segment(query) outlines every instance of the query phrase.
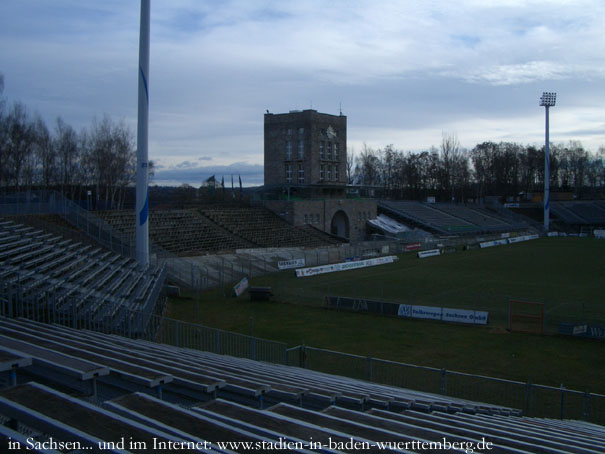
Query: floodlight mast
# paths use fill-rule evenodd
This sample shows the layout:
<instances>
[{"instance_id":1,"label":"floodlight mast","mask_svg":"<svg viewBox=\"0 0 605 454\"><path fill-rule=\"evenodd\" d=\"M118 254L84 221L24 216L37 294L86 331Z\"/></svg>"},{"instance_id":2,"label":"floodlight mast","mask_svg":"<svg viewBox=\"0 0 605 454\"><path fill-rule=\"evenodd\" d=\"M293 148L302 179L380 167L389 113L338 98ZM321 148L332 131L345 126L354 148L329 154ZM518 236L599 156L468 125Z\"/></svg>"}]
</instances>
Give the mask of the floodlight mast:
<instances>
[{"instance_id":1,"label":"floodlight mast","mask_svg":"<svg viewBox=\"0 0 605 454\"><path fill-rule=\"evenodd\" d=\"M138 113L137 136L137 160L136 183L136 259L141 267L146 267L149 263L149 211L148 188L148 128L149 94L148 86L149 62L150 10L150 0L141 0L139 55L138 88Z\"/></svg>"},{"instance_id":2,"label":"floodlight mast","mask_svg":"<svg viewBox=\"0 0 605 454\"><path fill-rule=\"evenodd\" d=\"M556 100L556 93L552 92L543 92L543 93L540 99L540 106L545 106L545 161L544 184L544 230L547 234L549 230L550 193L550 168L549 145L549 108L555 106Z\"/></svg>"}]
</instances>

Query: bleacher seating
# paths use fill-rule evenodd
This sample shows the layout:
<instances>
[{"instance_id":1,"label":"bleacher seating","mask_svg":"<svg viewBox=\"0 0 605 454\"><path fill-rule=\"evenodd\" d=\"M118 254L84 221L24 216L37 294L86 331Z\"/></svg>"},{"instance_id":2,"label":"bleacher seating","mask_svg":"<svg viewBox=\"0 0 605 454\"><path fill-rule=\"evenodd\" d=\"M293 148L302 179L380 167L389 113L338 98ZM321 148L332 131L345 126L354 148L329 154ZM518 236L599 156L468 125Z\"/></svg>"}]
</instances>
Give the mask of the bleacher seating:
<instances>
[{"instance_id":1,"label":"bleacher seating","mask_svg":"<svg viewBox=\"0 0 605 454\"><path fill-rule=\"evenodd\" d=\"M511 227L509 223L499 218L494 214L483 208L479 207L442 203L440 204L435 204L435 208L451 215L462 219L482 228L488 228L497 229L501 228L508 229Z\"/></svg>"},{"instance_id":2,"label":"bleacher seating","mask_svg":"<svg viewBox=\"0 0 605 454\"><path fill-rule=\"evenodd\" d=\"M564 202L558 201L556 202L551 202L551 208L552 214L566 224L575 225L605 226L605 203L601 201L574 201Z\"/></svg>"},{"instance_id":3,"label":"bleacher seating","mask_svg":"<svg viewBox=\"0 0 605 454\"><path fill-rule=\"evenodd\" d=\"M0 359L5 350L10 356L0 374L12 373L13 377L0 392L0 419L11 427L0 432L0 439L20 440L17 429L27 431L31 440L79 441L86 446L97 446L97 442L127 440L146 444L148 450L160 443L179 443L179 451L242 452L245 448L220 443L251 442L262 452L273 451L281 440L281 452L355 452L346 442L367 443L370 452L419 452L421 443L449 442L466 443L491 442L493 453L602 453L605 445L605 428L579 421L553 420L524 417L516 410L388 386L286 366L258 362L55 325L48 325L23 319L0 318L0 346ZM433 446L421 452L442 452ZM392 443L378 449L377 442Z\"/></svg>"},{"instance_id":4,"label":"bleacher seating","mask_svg":"<svg viewBox=\"0 0 605 454\"><path fill-rule=\"evenodd\" d=\"M215 207L198 210L151 210L149 223L150 241L164 249L179 255L192 255L213 253L260 247L315 247L339 244L338 240L310 226L296 227L289 224L265 208L239 208ZM99 211L97 215L113 227L135 239L134 211Z\"/></svg>"},{"instance_id":5,"label":"bleacher seating","mask_svg":"<svg viewBox=\"0 0 605 454\"><path fill-rule=\"evenodd\" d=\"M452 204L446 203L433 204L410 201L389 201L383 200L378 203L379 211L383 211L398 218L443 234L456 234L503 231L526 228L527 224L514 224L494 213L480 206Z\"/></svg>"},{"instance_id":6,"label":"bleacher seating","mask_svg":"<svg viewBox=\"0 0 605 454\"><path fill-rule=\"evenodd\" d=\"M339 244L342 242L310 226L299 227L291 225L269 210L261 207L239 208L221 208L205 208L201 210L202 214L231 233L245 239L259 247L320 247Z\"/></svg>"},{"instance_id":7,"label":"bleacher seating","mask_svg":"<svg viewBox=\"0 0 605 454\"><path fill-rule=\"evenodd\" d=\"M202 216L195 210L178 210L150 210L149 231L150 242L175 254L197 254L214 253L227 250L254 247L255 245L226 231ZM135 218L134 211L122 210L97 212L97 215L110 225L131 237L134 242L135 234Z\"/></svg>"},{"instance_id":8,"label":"bleacher seating","mask_svg":"<svg viewBox=\"0 0 605 454\"><path fill-rule=\"evenodd\" d=\"M159 290L163 284L165 273L161 267L141 269L137 262L114 253L69 239L5 219L0 224L0 295L7 304L17 298L24 304L21 310L28 311L36 310L42 314L53 312L53 316L72 319L76 323L105 323L109 321L117 327L129 323L132 311L152 312L158 303Z\"/></svg>"}]
</instances>

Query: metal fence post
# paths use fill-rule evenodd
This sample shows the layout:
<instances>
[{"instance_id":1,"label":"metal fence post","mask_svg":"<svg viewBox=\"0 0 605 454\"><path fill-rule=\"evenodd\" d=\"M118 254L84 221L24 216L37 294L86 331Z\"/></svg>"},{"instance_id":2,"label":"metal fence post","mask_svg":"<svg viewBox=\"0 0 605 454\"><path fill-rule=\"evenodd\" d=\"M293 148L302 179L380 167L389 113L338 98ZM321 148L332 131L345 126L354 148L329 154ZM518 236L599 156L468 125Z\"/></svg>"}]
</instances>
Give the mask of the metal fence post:
<instances>
[{"instance_id":1,"label":"metal fence post","mask_svg":"<svg viewBox=\"0 0 605 454\"><path fill-rule=\"evenodd\" d=\"M299 362L300 367L303 368L307 368L307 357L306 348L304 342L303 342L300 349Z\"/></svg>"},{"instance_id":2,"label":"metal fence post","mask_svg":"<svg viewBox=\"0 0 605 454\"><path fill-rule=\"evenodd\" d=\"M563 384L561 384L560 389L560 419L564 419L564 407L565 389Z\"/></svg>"},{"instance_id":3,"label":"metal fence post","mask_svg":"<svg viewBox=\"0 0 605 454\"><path fill-rule=\"evenodd\" d=\"M524 406L524 416L528 416L530 415L531 405L531 399L532 387L531 382L529 379L525 387Z\"/></svg>"},{"instance_id":4,"label":"metal fence post","mask_svg":"<svg viewBox=\"0 0 605 454\"><path fill-rule=\"evenodd\" d=\"M447 371L444 367L440 372L440 394L445 395L447 394Z\"/></svg>"},{"instance_id":5,"label":"metal fence post","mask_svg":"<svg viewBox=\"0 0 605 454\"><path fill-rule=\"evenodd\" d=\"M590 421L591 407L591 395L587 389L584 394L583 403L583 409L582 414L584 419L588 421Z\"/></svg>"},{"instance_id":6,"label":"metal fence post","mask_svg":"<svg viewBox=\"0 0 605 454\"><path fill-rule=\"evenodd\" d=\"M366 361L366 380L371 382L372 380L372 358L371 356L367 356Z\"/></svg>"}]
</instances>

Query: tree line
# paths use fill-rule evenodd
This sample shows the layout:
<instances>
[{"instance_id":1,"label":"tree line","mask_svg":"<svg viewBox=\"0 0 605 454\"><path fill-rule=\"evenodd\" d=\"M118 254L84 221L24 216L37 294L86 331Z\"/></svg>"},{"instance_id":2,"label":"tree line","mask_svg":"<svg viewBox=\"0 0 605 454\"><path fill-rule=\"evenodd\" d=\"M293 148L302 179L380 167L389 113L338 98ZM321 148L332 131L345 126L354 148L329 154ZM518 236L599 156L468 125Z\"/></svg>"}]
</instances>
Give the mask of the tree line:
<instances>
[{"instance_id":1,"label":"tree line","mask_svg":"<svg viewBox=\"0 0 605 454\"><path fill-rule=\"evenodd\" d=\"M73 200L84 200L89 190L96 207L121 208L127 196L127 188L136 182L136 148L133 132L121 121L114 121L107 114L99 121L95 118L89 127L76 131L59 116L50 128L38 113L30 114L24 104L18 101L10 104L2 97L4 79L0 73L0 192L22 191L32 189L54 189Z\"/></svg>"},{"instance_id":2,"label":"tree line","mask_svg":"<svg viewBox=\"0 0 605 454\"><path fill-rule=\"evenodd\" d=\"M373 149L364 144L363 149L358 154L350 153L347 158L347 171L350 184L372 187L385 197L401 199L421 200L433 195L442 201L465 201L469 199L480 200L487 196L516 196L522 193L542 192L544 188L544 147L507 142L485 142L478 144L470 150L461 147L455 134L443 134L441 145L422 152L400 151L389 145L381 149ZM596 153L588 152L579 141L570 141L566 144L550 144L551 191L571 192L578 198L599 197L605 193L605 147L601 146Z\"/></svg>"}]
</instances>

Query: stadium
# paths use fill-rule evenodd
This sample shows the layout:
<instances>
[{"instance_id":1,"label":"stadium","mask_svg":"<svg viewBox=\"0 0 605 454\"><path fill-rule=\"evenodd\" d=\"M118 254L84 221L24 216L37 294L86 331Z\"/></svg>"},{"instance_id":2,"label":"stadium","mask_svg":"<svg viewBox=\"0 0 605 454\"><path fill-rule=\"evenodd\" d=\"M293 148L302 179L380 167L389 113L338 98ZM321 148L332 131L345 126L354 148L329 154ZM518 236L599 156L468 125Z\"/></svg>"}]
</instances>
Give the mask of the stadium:
<instances>
[{"instance_id":1,"label":"stadium","mask_svg":"<svg viewBox=\"0 0 605 454\"><path fill-rule=\"evenodd\" d=\"M271 451L425 451L486 449L485 444L500 452L603 452L605 401L602 385L602 342L605 317L600 299L601 248L603 201L561 201L553 205L553 230L545 237L528 201L523 214L498 202L470 204L425 202L387 198L346 198L344 186L318 184L262 187L246 199L234 196L213 202L153 208L149 213L150 262L142 268L136 260L134 210L88 210L55 191L30 191L2 196L0 231L3 389L0 394L3 442L11 449L45 452L82 452L90 448L112 450ZM529 359L523 367L499 353L505 343ZM340 208L322 211L318 222L311 221L318 205ZM551 373L567 385L548 383ZM293 213L283 216L284 203ZM546 358L554 348L559 357ZM574 371L566 363L578 362Z\"/></svg>"},{"instance_id":2,"label":"stadium","mask_svg":"<svg viewBox=\"0 0 605 454\"><path fill-rule=\"evenodd\" d=\"M454 137L444 135L441 149L416 154L397 151L390 146L378 152L366 150L354 160L348 156L346 115L321 113L313 109L264 114L264 184L259 187L227 187L213 175L196 188L150 188L147 151L148 65L140 45L138 158L126 144L126 132L106 119L78 140L87 145L77 159L56 157L64 173L52 183L39 135L32 139L37 151L22 157L17 115L1 117L2 151L0 222L0 445L5 452L78 453L91 452L398 452L605 453L605 361L605 307L602 301L603 255L605 251L605 185L598 158L573 160L578 150L557 150L553 176L535 164L549 160L548 135L544 149L486 142L464 153ZM77 142L58 121L57 150L75 152ZM149 2L141 2L141 43L144 39L146 9L148 34ZM75 183L77 160L86 179Z\"/></svg>"}]
</instances>

